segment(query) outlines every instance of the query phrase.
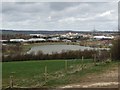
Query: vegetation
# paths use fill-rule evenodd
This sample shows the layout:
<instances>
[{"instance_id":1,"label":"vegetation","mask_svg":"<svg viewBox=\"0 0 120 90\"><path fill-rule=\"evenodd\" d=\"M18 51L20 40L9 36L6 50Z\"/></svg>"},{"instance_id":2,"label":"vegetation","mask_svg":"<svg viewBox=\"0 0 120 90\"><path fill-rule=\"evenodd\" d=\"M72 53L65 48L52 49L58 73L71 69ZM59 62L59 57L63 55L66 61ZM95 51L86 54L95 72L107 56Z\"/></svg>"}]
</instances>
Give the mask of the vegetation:
<instances>
[{"instance_id":1,"label":"vegetation","mask_svg":"<svg viewBox=\"0 0 120 90\"><path fill-rule=\"evenodd\" d=\"M29 35L21 34L2 34L2 39L4 40L17 39L21 39L19 38L25 39L29 39L31 37Z\"/></svg>"},{"instance_id":2,"label":"vegetation","mask_svg":"<svg viewBox=\"0 0 120 90\"><path fill-rule=\"evenodd\" d=\"M64 51L64 50L60 53L54 52L51 54L43 54L43 52L39 51L38 53L32 52L29 54L26 53L25 49L26 48L22 46L24 45L19 44L15 44L13 45L7 45L2 47L2 53L3 51L2 57L2 61L4 62L19 61L23 61L38 60L49 60L64 59L62 60L67 59L81 59L83 57L86 59L93 59L95 57L94 54L96 54L96 57L96 58L100 60L96 60L98 61L108 59L110 56L109 51L103 50L99 53L98 51L94 50L88 50L80 51L82 50L72 51L73 50ZM29 49L29 46L28 47Z\"/></svg>"},{"instance_id":3,"label":"vegetation","mask_svg":"<svg viewBox=\"0 0 120 90\"><path fill-rule=\"evenodd\" d=\"M116 62L108 63L100 63L97 65L93 65L95 64L91 61L93 60L89 60L71 59L73 60L68 60L66 65L66 60L53 60L47 61L49 60L41 61L33 61L15 62L3 62L3 73L2 77L3 81L3 87L9 87L10 83L9 85L10 80L10 76L13 76L13 86L16 87L55 87L68 84L75 83L79 82L83 76L85 77L87 75L93 73L100 73L111 67L112 67L113 63L115 66ZM47 67L47 69L45 72L45 67ZM46 77L46 81L45 79Z\"/></svg>"},{"instance_id":4,"label":"vegetation","mask_svg":"<svg viewBox=\"0 0 120 90\"><path fill-rule=\"evenodd\" d=\"M120 48L119 50L120 46L120 38L116 39L118 40L113 41L113 47L111 49L112 59L115 60L120 60L120 54L119 56L120 52Z\"/></svg>"},{"instance_id":5,"label":"vegetation","mask_svg":"<svg viewBox=\"0 0 120 90\"><path fill-rule=\"evenodd\" d=\"M14 44L11 45L7 46L9 45L3 46L2 47L2 54L5 55L11 55L21 53L23 49L21 45L22 44L15 44L13 45Z\"/></svg>"},{"instance_id":6,"label":"vegetation","mask_svg":"<svg viewBox=\"0 0 120 90\"><path fill-rule=\"evenodd\" d=\"M82 77L84 77L89 74L94 73L100 73L108 69L114 65L117 65L118 62L112 61L111 60L120 60L119 50L120 44L120 39L117 40L113 42L113 46L110 51L103 50L103 51L88 50L82 51L79 50L75 51L64 51L64 50L60 53L55 52L51 54L42 54L44 53L40 51L36 54L33 52L29 54L26 54L26 51L34 45L38 45L39 44L38 43L31 43L29 46L29 43L23 43L28 45L26 45L26 46L21 43L16 43L12 44L10 43L2 47L2 56L3 62L2 66L3 72L2 71L3 87L5 88L10 86L10 82L12 81L14 87L56 87L68 84L76 83L80 82ZM3 39L7 39L8 40L12 38L20 38L27 39L31 38L30 36L21 34L16 34L14 35L2 35ZM94 43L91 44L89 41L85 41L89 38L83 38L81 37L82 42L79 43L75 42L67 43L65 44L77 44L85 46L90 45L94 47ZM96 43L101 43L101 41L99 42L94 41L96 45ZM80 37L76 38L75 39L75 40L79 40ZM62 42L57 42L57 44L60 43ZM44 43L39 43L40 44L43 44L44 46ZM47 44L51 42L46 42Z\"/></svg>"},{"instance_id":7,"label":"vegetation","mask_svg":"<svg viewBox=\"0 0 120 90\"><path fill-rule=\"evenodd\" d=\"M3 62L6 61L21 61L36 60L50 60L55 59L53 60L58 59L79 59L83 57L86 59L91 59L95 57L93 55L97 52L93 50L89 50L79 51L81 50L73 51L69 50L71 51L64 51L64 50L60 53L55 52L51 54L43 54L40 50L37 54L33 52L32 52L29 54L23 53L18 49L19 50L13 49L12 51L8 51L11 53L6 55L3 54ZM102 53L101 58L108 57L108 52L104 51L104 53ZM18 46L17 48L19 48ZM104 57L103 56L104 54Z\"/></svg>"}]
</instances>

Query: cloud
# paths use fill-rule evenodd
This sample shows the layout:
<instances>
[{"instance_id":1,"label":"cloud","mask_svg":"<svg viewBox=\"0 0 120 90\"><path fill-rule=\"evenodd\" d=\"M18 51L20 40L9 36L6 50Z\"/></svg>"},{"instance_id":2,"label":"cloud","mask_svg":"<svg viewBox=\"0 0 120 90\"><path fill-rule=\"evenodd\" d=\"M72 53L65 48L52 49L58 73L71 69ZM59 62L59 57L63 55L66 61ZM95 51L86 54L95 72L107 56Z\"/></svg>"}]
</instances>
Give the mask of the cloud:
<instances>
[{"instance_id":1,"label":"cloud","mask_svg":"<svg viewBox=\"0 0 120 90\"><path fill-rule=\"evenodd\" d=\"M38 3L26 2L16 2L18 3L12 2L4 2L2 6L3 26L0 28L15 29L46 29L50 30L57 29L69 29L76 30L74 29L84 30L88 29L91 30L95 24L97 28L98 26L100 30L104 29L109 30L117 27L117 19L118 19L117 15L118 13L117 8L117 3L105 3L89 2L91 3L83 2L43 2Z\"/></svg>"},{"instance_id":2,"label":"cloud","mask_svg":"<svg viewBox=\"0 0 120 90\"><path fill-rule=\"evenodd\" d=\"M100 15L101 17L108 16L112 13L109 11L107 11L105 12Z\"/></svg>"}]
</instances>

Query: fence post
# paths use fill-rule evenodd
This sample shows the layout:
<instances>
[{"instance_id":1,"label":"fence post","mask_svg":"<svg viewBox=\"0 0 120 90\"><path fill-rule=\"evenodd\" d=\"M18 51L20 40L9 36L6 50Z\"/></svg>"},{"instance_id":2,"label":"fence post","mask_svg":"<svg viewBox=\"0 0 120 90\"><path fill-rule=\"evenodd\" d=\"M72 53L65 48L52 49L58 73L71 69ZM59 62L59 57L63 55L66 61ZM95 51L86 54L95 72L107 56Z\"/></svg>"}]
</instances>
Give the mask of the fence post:
<instances>
[{"instance_id":1,"label":"fence post","mask_svg":"<svg viewBox=\"0 0 120 90\"><path fill-rule=\"evenodd\" d=\"M67 60L65 60L65 70L67 73Z\"/></svg>"},{"instance_id":2,"label":"fence post","mask_svg":"<svg viewBox=\"0 0 120 90\"><path fill-rule=\"evenodd\" d=\"M82 56L82 71L84 67L83 68L84 65L83 64L84 56Z\"/></svg>"},{"instance_id":3,"label":"fence post","mask_svg":"<svg viewBox=\"0 0 120 90\"><path fill-rule=\"evenodd\" d=\"M14 79L13 74L15 74L15 72L11 72L10 79L10 83L9 81L10 87L11 88L13 88L14 84L13 79L13 77Z\"/></svg>"},{"instance_id":4,"label":"fence post","mask_svg":"<svg viewBox=\"0 0 120 90\"><path fill-rule=\"evenodd\" d=\"M84 56L82 56L82 63L84 59Z\"/></svg>"},{"instance_id":5,"label":"fence post","mask_svg":"<svg viewBox=\"0 0 120 90\"><path fill-rule=\"evenodd\" d=\"M45 82L47 82L47 66L45 66L45 74L44 72L45 78Z\"/></svg>"},{"instance_id":6,"label":"fence post","mask_svg":"<svg viewBox=\"0 0 120 90\"><path fill-rule=\"evenodd\" d=\"M96 64L96 54L94 54L94 64Z\"/></svg>"},{"instance_id":7,"label":"fence post","mask_svg":"<svg viewBox=\"0 0 120 90\"><path fill-rule=\"evenodd\" d=\"M10 88L13 88L13 75L11 75L10 78Z\"/></svg>"}]
</instances>

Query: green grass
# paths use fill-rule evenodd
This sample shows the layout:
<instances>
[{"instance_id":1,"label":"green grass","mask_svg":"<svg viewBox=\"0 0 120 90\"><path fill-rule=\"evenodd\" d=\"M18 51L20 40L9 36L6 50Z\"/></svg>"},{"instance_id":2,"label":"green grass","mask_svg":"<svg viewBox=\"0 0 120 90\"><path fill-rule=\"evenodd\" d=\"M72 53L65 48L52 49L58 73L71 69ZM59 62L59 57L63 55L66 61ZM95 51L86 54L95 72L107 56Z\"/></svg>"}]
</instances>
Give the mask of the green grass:
<instances>
[{"instance_id":1,"label":"green grass","mask_svg":"<svg viewBox=\"0 0 120 90\"><path fill-rule=\"evenodd\" d=\"M68 68L66 73L65 68L65 60L46 60L42 61L29 61L11 62L5 62L2 64L3 74L2 76L3 80L3 87L8 87L9 85L9 81L10 81L9 77L13 74L14 86L19 87L54 87L71 83L75 83L79 81L79 79L86 75L90 73L97 73L101 72L106 69L107 69L112 65L116 62L114 62L106 64L101 64L97 66L94 66L93 62L92 64L92 60L84 60L83 62L80 60L68 60ZM70 72L77 69L81 64L84 64L89 68L85 68L84 70L73 72L75 73L68 73ZM45 66L47 66L47 71L48 75L47 79L48 77L46 84L44 78ZM72 65L72 69L71 67Z\"/></svg>"}]
</instances>

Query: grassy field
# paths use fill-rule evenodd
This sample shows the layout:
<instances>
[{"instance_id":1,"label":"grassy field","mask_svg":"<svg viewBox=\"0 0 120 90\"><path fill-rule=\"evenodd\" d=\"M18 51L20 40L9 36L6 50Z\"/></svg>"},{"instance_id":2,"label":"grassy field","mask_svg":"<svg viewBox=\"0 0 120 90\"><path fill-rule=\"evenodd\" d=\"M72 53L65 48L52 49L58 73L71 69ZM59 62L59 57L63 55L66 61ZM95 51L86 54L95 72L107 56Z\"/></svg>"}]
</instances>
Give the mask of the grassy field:
<instances>
[{"instance_id":1,"label":"grassy field","mask_svg":"<svg viewBox=\"0 0 120 90\"><path fill-rule=\"evenodd\" d=\"M101 63L98 65L94 65L94 64L91 59L87 60L83 60L83 61L79 59L75 60L75 59L73 60L68 60L66 63L66 60L53 60L35 61L29 61L11 62L4 62L2 65L3 73L2 77L3 81L3 87L9 87L10 77L11 76L13 76L13 81L14 87L57 87L63 85L74 83L75 83L79 82L81 78L86 76L87 75L91 73L96 73L98 74L102 72L111 67L111 66L116 64L116 62L106 63ZM46 71L45 69L46 66Z\"/></svg>"}]
</instances>

